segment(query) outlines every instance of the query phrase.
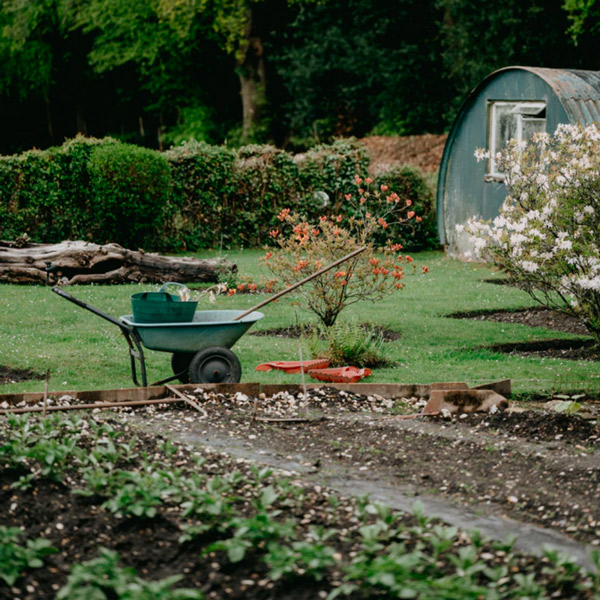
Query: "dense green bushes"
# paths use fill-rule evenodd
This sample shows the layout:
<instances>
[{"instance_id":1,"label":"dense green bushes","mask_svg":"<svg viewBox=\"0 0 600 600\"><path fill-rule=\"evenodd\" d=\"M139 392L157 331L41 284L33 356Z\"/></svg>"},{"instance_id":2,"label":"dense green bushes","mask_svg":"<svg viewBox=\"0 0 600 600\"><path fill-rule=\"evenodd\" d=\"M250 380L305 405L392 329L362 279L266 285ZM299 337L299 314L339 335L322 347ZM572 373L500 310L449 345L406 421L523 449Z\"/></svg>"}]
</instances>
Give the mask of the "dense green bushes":
<instances>
[{"instance_id":1,"label":"dense green bushes","mask_svg":"<svg viewBox=\"0 0 600 600\"><path fill-rule=\"evenodd\" d=\"M140 147L120 143L97 146L92 153L89 165L90 183L90 196L87 204L91 219L89 232L94 241L105 242L115 241L127 247L141 246L150 248L165 247L163 240L164 223L167 217L167 210L172 191L171 169L166 157L155 151Z\"/></svg>"},{"instance_id":2,"label":"dense green bushes","mask_svg":"<svg viewBox=\"0 0 600 600\"><path fill-rule=\"evenodd\" d=\"M145 246L156 248L162 246L163 219L171 193L171 173L168 161L159 153L139 147L124 144L110 138L99 140L78 137L57 148L52 148L46 151L30 151L16 157L1 157L0 162L0 237L10 239L25 233L38 242L56 242L66 239L84 239L101 243L114 241L130 247Z\"/></svg>"},{"instance_id":3,"label":"dense green bushes","mask_svg":"<svg viewBox=\"0 0 600 600\"><path fill-rule=\"evenodd\" d=\"M352 140L340 140L331 145L318 146L304 154L295 156L271 146L246 146L238 150L196 142L187 143L163 153L119 142L110 138L98 140L79 136L56 148L0 158L0 239L12 239L26 232L34 241L56 242L66 239L84 239L100 243L111 241L133 248L143 247L149 250L197 250L202 248L258 246L269 241L268 232L277 226L277 215L282 208L289 207L313 219L324 213L346 213L344 195L352 186L355 173L366 173L369 159L365 147ZM401 196L411 200L416 212L424 217L413 232L406 229L399 233L408 249L416 250L436 246L436 236L432 194L420 174L413 169L404 168L387 173L381 180Z\"/></svg>"}]
</instances>

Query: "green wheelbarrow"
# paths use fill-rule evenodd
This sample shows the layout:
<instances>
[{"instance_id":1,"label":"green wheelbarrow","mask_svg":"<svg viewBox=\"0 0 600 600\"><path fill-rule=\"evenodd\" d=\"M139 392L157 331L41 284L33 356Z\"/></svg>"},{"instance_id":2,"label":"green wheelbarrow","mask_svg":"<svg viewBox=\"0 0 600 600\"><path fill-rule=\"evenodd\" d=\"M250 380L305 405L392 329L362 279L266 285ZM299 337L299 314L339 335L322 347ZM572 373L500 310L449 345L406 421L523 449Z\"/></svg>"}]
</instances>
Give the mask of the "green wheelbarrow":
<instances>
[{"instance_id":1,"label":"green wheelbarrow","mask_svg":"<svg viewBox=\"0 0 600 600\"><path fill-rule=\"evenodd\" d=\"M124 316L117 319L67 293L56 286L51 290L60 296L118 326L128 343L132 377L134 384L139 386L136 364L139 361L142 386L147 387L146 365L143 348L172 353L171 364L174 375L150 385L160 385L178 379L183 383L238 383L241 378L241 365L239 359L230 349L249 328L265 315L258 311L220 310L198 311L194 313L193 320L187 322L151 323L135 322L133 315Z\"/></svg>"},{"instance_id":2,"label":"green wheelbarrow","mask_svg":"<svg viewBox=\"0 0 600 600\"><path fill-rule=\"evenodd\" d=\"M245 311L227 310L195 311L192 321L178 322L141 322L132 315L123 316L118 320L98 309L74 297L57 286L51 289L58 295L118 326L128 342L132 376L135 385L140 385L137 377L136 360L140 363L141 385L147 387L146 367L143 348L172 353L171 364L174 375L150 385L160 385L178 379L183 383L239 383L241 376L241 366L237 357L230 349L253 324L264 316L258 309L301 286L342 263L358 256L367 247L361 247ZM169 309L180 308L174 303Z\"/></svg>"}]
</instances>

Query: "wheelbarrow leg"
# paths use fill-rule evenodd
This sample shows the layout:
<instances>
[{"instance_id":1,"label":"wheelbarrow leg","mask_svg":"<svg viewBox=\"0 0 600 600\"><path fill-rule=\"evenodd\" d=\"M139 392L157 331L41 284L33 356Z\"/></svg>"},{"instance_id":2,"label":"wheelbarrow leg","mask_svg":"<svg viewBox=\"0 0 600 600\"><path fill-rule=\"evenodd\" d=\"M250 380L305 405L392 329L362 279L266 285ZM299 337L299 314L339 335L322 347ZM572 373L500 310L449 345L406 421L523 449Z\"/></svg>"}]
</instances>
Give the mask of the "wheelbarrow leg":
<instances>
[{"instance_id":1,"label":"wheelbarrow leg","mask_svg":"<svg viewBox=\"0 0 600 600\"><path fill-rule=\"evenodd\" d=\"M142 383L141 382L142 387L147 387L147 380L145 360L141 340L135 331L129 331L122 327L121 330L128 343L129 349L130 362L132 377L134 384L139 387L140 385L137 377L136 360L138 360L140 364L140 368Z\"/></svg>"}]
</instances>

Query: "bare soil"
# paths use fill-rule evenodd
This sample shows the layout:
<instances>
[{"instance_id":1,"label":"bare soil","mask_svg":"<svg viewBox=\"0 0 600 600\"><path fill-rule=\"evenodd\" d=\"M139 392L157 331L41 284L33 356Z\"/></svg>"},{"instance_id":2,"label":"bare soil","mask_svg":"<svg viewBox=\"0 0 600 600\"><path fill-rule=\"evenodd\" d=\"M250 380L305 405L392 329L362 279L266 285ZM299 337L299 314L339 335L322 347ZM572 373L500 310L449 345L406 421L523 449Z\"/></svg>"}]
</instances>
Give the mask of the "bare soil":
<instances>
[{"instance_id":1,"label":"bare soil","mask_svg":"<svg viewBox=\"0 0 600 600\"><path fill-rule=\"evenodd\" d=\"M497 344L487 348L495 351L523 356L536 356L550 358L596 361L600 360L600 353L589 333L580 321L569 315L543 307L535 307L520 310L476 311L454 313L448 316L455 318L469 319L522 324L531 327L540 327L586 337L578 339L555 339L526 342Z\"/></svg>"},{"instance_id":2,"label":"bare soil","mask_svg":"<svg viewBox=\"0 0 600 600\"><path fill-rule=\"evenodd\" d=\"M600 466L597 453L600 446L600 402L589 401L585 418L541 410L522 413L471 414L448 420L440 418L400 419L399 413L417 413L424 402L415 398L395 401L376 396L366 397L324 387L321 391L310 391L309 410L314 420L303 422L252 421L253 399L198 392L197 397L211 416L192 428L161 420L167 429L199 433L206 443L220 445L220 440L242 440L244 448L259 456L267 454L294 457L313 471L368 479L408 488L416 495L437 494L490 511L541 524L567 533L578 540L600 544ZM260 415L273 418L300 417L305 415L301 400L288 394L260 401Z\"/></svg>"},{"instance_id":3,"label":"bare soil","mask_svg":"<svg viewBox=\"0 0 600 600\"><path fill-rule=\"evenodd\" d=\"M286 327L264 330L250 331L249 335L288 338L300 338L304 336L311 336L315 330L311 326L301 325L295 325ZM385 341L395 341L401 339L402 335L401 332L395 331L381 326L365 323L361 325L365 330L370 331L379 336Z\"/></svg>"},{"instance_id":4,"label":"bare soil","mask_svg":"<svg viewBox=\"0 0 600 600\"><path fill-rule=\"evenodd\" d=\"M23 381L44 379L45 375L33 372L34 371L23 369L16 369L0 365L0 384L13 383Z\"/></svg>"},{"instance_id":5,"label":"bare soil","mask_svg":"<svg viewBox=\"0 0 600 600\"><path fill-rule=\"evenodd\" d=\"M349 486L354 494L366 489L377 495L386 490L392 499L438 501L440 519L457 508L467 526L473 513L484 519L500 519L496 537L503 539L512 531L528 531L529 544L539 545L537 536L546 531L571 549L600 545L600 464L597 456L600 445L600 403L592 400L585 401L585 417L558 414L538 404L534 411L465 415L449 419L429 418L401 419L402 415L418 413L425 401L417 398L393 399L361 395L327 387L310 390L308 397L285 391L269 398L196 390L193 394L206 416L179 405L99 413L94 418L106 420L123 432L122 442L135 435L148 457L166 459L158 443L162 437L174 440L178 451L171 457L172 469L199 469L193 458L200 456L206 459L202 468L208 474L223 474L237 469L248 473L252 464L268 464L299 481L306 491L305 503L292 515L304 526L324 524L352 533L358 526L352 512L356 502L346 492L336 512L328 509L330 495ZM179 545L180 525L174 512L162 511L154 519L118 518L100 507L103 497L82 498L71 493L73 481L35 481L32 490L11 489L19 473L0 472L1 525L22 526L27 537L46 536L60 551L46 560L50 568L35 570L13 589L0 585L0 598L36 600L51 597L65 581L70 564L93 558L99 545L117 550L126 563L146 578L161 578L175 573L184 575L179 586L201 589L207 598L228 598L313 600L336 585L329 576L320 582L300 580L271 582L265 575L266 567L254 555L233 566L223 553L200 554L211 539ZM538 581L544 578L544 562L525 557L510 568L535 573ZM339 539L330 541L341 553L352 552L352 545ZM565 588L556 592L556 598L587 598ZM504 553L487 546L488 556L501 561ZM403 518L409 525L413 517L407 514ZM351 600L365 597L352 594Z\"/></svg>"}]
</instances>

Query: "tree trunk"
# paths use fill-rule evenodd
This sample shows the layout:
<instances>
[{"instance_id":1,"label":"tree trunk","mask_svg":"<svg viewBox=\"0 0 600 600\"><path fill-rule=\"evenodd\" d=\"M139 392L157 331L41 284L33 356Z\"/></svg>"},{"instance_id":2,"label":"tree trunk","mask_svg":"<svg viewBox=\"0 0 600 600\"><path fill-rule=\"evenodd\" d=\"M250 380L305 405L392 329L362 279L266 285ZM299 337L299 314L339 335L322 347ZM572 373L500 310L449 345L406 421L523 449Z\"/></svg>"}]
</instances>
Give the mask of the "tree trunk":
<instances>
[{"instance_id":1,"label":"tree trunk","mask_svg":"<svg viewBox=\"0 0 600 600\"><path fill-rule=\"evenodd\" d=\"M25 284L54 283L69 284L128 283L132 282L151 283L163 283L169 281L185 283L217 282L220 274L226 272L234 272L238 269L232 262L215 259L196 259L188 257L167 257L156 254L128 250L116 244L99 245L82 241L66 241L59 244L31 244L25 247L19 247L7 242L0 242L0 282Z\"/></svg>"},{"instance_id":2,"label":"tree trunk","mask_svg":"<svg viewBox=\"0 0 600 600\"><path fill-rule=\"evenodd\" d=\"M238 68L243 117L242 124L242 141L249 141L253 128L261 119L261 109L265 101L265 85L266 81L264 59L264 49L261 39L257 36L252 36L252 12L248 11L246 31L246 50L243 55L238 61Z\"/></svg>"},{"instance_id":3,"label":"tree trunk","mask_svg":"<svg viewBox=\"0 0 600 600\"><path fill-rule=\"evenodd\" d=\"M44 101L46 110L47 128L51 144L55 143L54 142L54 130L52 116L50 99L47 93L44 97Z\"/></svg>"}]
</instances>

